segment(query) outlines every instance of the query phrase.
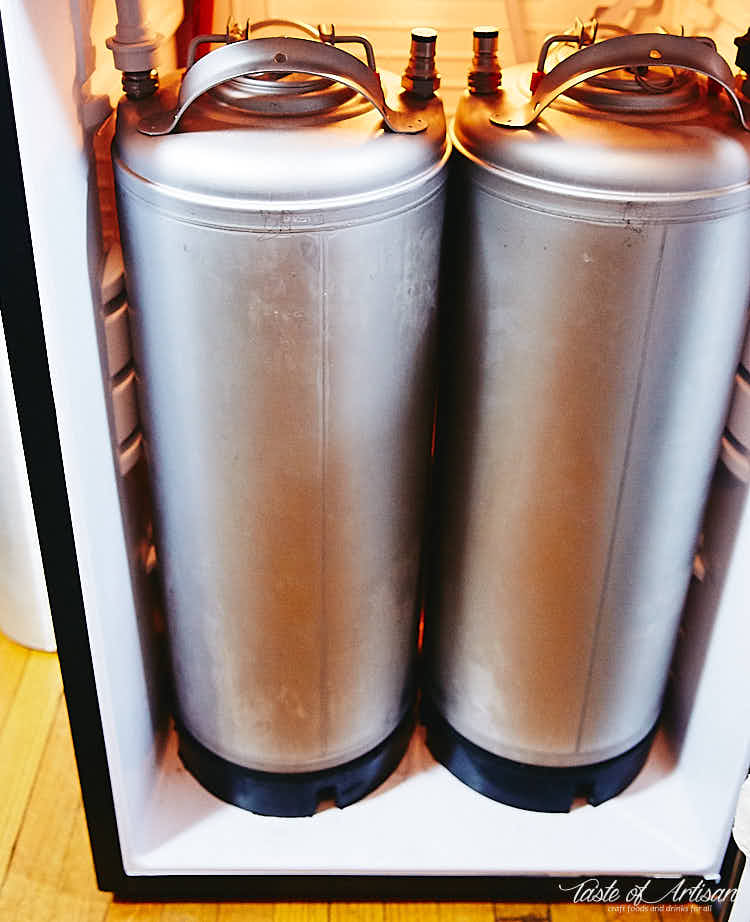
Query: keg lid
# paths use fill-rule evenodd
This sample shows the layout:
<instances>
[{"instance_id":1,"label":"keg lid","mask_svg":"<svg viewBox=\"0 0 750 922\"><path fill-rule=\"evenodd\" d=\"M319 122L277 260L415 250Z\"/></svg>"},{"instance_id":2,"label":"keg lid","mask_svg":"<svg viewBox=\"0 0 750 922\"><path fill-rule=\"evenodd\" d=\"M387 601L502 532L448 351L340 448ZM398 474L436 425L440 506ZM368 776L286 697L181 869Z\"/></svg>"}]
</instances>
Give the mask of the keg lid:
<instances>
[{"instance_id":1,"label":"keg lid","mask_svg":"<svg viewBox=\"0 0 750 922\"><path fill-rule=\"evenodd\" d=\"M215 87L210 92L212 97L223 104L248 112L265 115L282 116L315 115L336 109L356 95L353 89L345 85L329 79L301 74L286 74L270 73L265 75L237 77Z\"/></svg>"},{"instance_id":2,"label":"keg lid","mask_svg":"<svg viewBox=\"0 0 750 922\"><path fill-rule=\"evenodd\" d=\"M563 92L564 96L603 111L628 113L662 113L674 111L689 105L699 97L700 89L697 74L689 70L661 65L656 60L649 66L626 67L593 76L581 83L567 87ZM577 21L570 31L569 41L564 41L566 35L552 36L543 43L537 66L537 79L582 46L616 36L633 35L630 31L617 25L597 22L587 24Z\"/></svg>"},{"instance_id":3,"label":"keg lid","mask_svg":"<svg viewBox=\"0 0 750 922\"><path fill-rule=\"evenodd\" d=\"M271 115L302 115L328 111L355 95L354 90L333 80L305 74L271 72L236 77L211 88L209 92L215 99L245 111ZM198 35L191 41L188 51L188 70L196 62L198 49L201 45L222 43L227 44L254 38L270 29L285 36L289 30L302 33L309 41L336 40L335 28L331 26L314 26L298 20L273 18L253 22L247 21L244 28L230 18L225 35ZM360 37L350 37L356 41Z\"/></svg>"},{"instance_id":4,"label":"keg lid","mask_svg":"<svg viewBox=\"0 0 750 922\"><path fill-rule=\"evenodd\" d=\"M341 92L341 84L313 87L308 92L270 93L256 96L250 110L231 97L246 78L237 78L222 86L232 103L207 91L192 104L173 133L150 137L137 130L142 119L173 110L180 84L180 74L164 75L159 92L148 99L134 101L123 98L119 105L112 160L122 169L121 182L142 194L181 197L186 203L197 196L210 196L221 208L239 212L254 207L289 210L290 215L303 208L323 208L354 196L387 197L412 182L441 170L447 157L448 144L443 106L438 97L425 100L401 91L399 77L386 71L378 72L389 98L400 97L400 109L424 120L427 129L415 135L389 132L380 113L359 93ZM313 112L305 109L307 95L326 98L325 107L314 101ZM258 98L269 100L269 111L258 111ZM292 98L303 110L290 114L287 108ZM283 119L271 104L283 102Z\"/></svg>"},{"instance_id":5,"label":"keg lid","mask_svg":"<svg viewBox=\"0 0 750 922\"><path fill-rule=\"evenodd\" d=\"M660 199L664 205L722 195L733 190L750 201L750 134L742 130L726 95L710 95L705 80L684 84L677 92L695 94L686 104L664 109L632 111L625 106L605 103L617 92L606 86L578 88L584 99L559 97L531 128L509 129L491 123L498 104L496 96L463 95L451 131L454 144L473 162L485 168L482 181L489 186L522 185L529 190L546 188L556 196L622 201L631 207L630 218L637 219L639 205ZM530 99L529 82L534 65L521 65L504 70L502 94L512 105L525 106Z\"/></svg>"},{"instance_id":6,"label":"keg lid","mask_svg":"<svg viewBox=\"0 0 750 922\"><path fill-rule=\"evenodd\" d=\"M249 39L245 30L238 36L197 36L190 45L187 71L164 76L158 93L141 100L121 99L112 151L120 186L150 200L171 200L171 207L181 213L186 209L219 212L240 223L260 211L273 215L274 227L280 214L294 217L295 226L304 226L300 211L345 207L369 209L378 201L406 194L411 182L442 184L449 146L442 102L434 95L401 90L397 76L377 68L371 43L363 36L336 34L333 25L302 26L309 37L302 39L282 35ZM200 42L222 45L198 61L196 50ZM365 60L338 46L353 44L361 45ZM276 25L275 19L254 26Z\"/></svg>"},{"instance_id":7,"label":"keg lid","mask_svg":"<svg viewBox=\"0 0 750 922\"><path fill-rule=\"evenodd\" d=\"M642 114L674 112L696 102L700 94L699 80L695 73L674 68L634 68L610 72L590 79L565 91L564 96L603 111Z\"/></svg>"}]
</instances>

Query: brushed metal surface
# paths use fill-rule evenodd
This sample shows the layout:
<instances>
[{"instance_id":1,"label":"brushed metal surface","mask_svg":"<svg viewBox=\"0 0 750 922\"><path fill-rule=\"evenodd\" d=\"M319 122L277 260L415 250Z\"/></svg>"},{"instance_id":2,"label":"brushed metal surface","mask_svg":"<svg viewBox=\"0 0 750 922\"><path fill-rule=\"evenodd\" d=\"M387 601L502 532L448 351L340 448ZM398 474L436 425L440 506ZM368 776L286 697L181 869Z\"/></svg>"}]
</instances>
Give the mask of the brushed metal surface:
<instances>
[{"instance_id":1,"label":"brushed metal surface","mask_svg":"<svg viewBox=\"0 0 750 922\"><path fill-rule=\"evenodd\" d=\"M750 175L747 133L740 128L734 107L724 94L709 98L704 91L695 102L677 111L645 114L609 113L560 97L543 114L536 127L529 130L507 130L489 122L498 105L497 97L470 97L467 92L460 100L453 128L454 140L465 155L493 168L483 180L497 188L505 176L513 184L516 201L527 185L532 191L550 188L558 208L580 195L593 208L601 198L603 220L621 220L616 208L623 203L634 209L642 202L664 202L670 220L681 215L679 206L684 202L684 215L695 216L701 207L717 209L728 207L739 197L738 207L748 207ZM506 69L503 75L503 107L520 109L530 100L528 67L519 66Z\"/></svg>"},{"instance_id":2,"label":"brushed metal surface","mask_svg":"<svg viewBox=\"0 0 750 922\"><path fill-rule=\"evenodd\" d=\"M359 197L367 204L377 197L391 197L399 183L411 184L418 175L435 172L446 151L446 131L442 105L438 99L422 100L405 93L399 95L399 108L425 120L428 128L417 135L401 135L386 131L379 113L358 94L332 112L308 116L285 114L283 99L276 113L266 115L243 112L234 105L224 105L208 92L194 102L184 114L178 130L165 136L147 137L136 130L141 119L173 109L179 87L178 74L161 77L162 88L156 96L119 108L114 155L138 177L143 196L149 191L143 180L171 189L178 198L190 197L196 207L208 203L215 218L219 198L224 209L247 215L267 209L295 213L310 205L339 207L344 196ZM381 82L390 97L399 93L398 77L381 71Z\"/></svg>"},{"instance_id":3,"label":"brushed metal surface","mask_svg":"<svg viewBox=\"0 0 750 922\"><path fill-rule=\"evenodd\" d=\"M139 391L154 486L157 538L180 718L197 739L220 756L255 769L292 772L325 768L362 755L392 732L413 700L418 605L417 588L434 394L434 348L438 259L442 225L445 142L440 104L429 106L432 161L424 172L425 153L399 162L400 144L390 148L392 162L376 194L329 198L321 210L313 186L301 202L277 206L288 177L278 166L292 161L327 147L333 162L362 164L365 187L377 176L367 165L369 148L390 137L375 130L369 111L347 118L344 127L332 120L265 126L277 142L277 162L259 119L248 116L246 127L189 132L190 112L178 134L167 138L133 138L140 107L122 103L115 150L115 171ZM200 182L232 185L223 168L237 154L234 189L208 197L180 183L186 174L176 171L172 187L141 176L127 154L136 149L143 163L142 140L155 144L155 158L177 139ZM280 171L257 202L258 171L266 178L272 168Z\"/></svg>"},{"instance_id":4,"label":"brushed metal surface","mask_svg":"<svg viewBox=\"0 0 750 922\"><path fill-rule=\"evenodd\" d=\"M430 692L447 721L469 740L501 756L542 765L584 765L620 754L643 737L657 718L713 465L717 454L750 300L750 215L747 211L750 141L720 103L703 101L704 114L673 126L656 118L653 140L645 117L623 123L610 117L581 115L568 103L546 110L543 127L519 133L488 126L487 162L476 134L468 151L465 139L487 112L486 100L464 98L454 130L461 157L455 197L450 271L455 279L448 314L437 440L437 540L429 581L425 631ZM707 160L710 150L732 149L734 196L726 208L727 160ZM692 197L686 193L697 179L697 158L704 157L704 187ZM617 169L630 156L627 193ZM511 87L528 77L528 69L508 74ZM662 171L662 149L671 148L671 171ZM714 105L717 121L703 130ZM575 168L576 182L562 182Z\"/></svg>"}]
</instances>

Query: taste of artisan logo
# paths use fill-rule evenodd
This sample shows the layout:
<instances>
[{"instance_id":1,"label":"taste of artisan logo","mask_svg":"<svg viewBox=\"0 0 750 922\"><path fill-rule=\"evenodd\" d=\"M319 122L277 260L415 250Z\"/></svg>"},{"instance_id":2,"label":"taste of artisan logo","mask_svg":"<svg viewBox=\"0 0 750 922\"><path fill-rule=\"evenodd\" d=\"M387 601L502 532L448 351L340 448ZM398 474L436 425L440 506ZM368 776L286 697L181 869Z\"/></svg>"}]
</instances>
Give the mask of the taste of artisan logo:
<instances>
[{"instance_id":1,"label":"taste of artisan logo","mask_svg":"<svg viewBox=\"0 0 750 922\"><path fill-rule=\"evenodd\" d=\"M716 902L722 903L728 900L733 903L737 894L737 888L712 887L707 881L701 880L689 886L683 877L676 884L666 880L650 879L642 883L630 886L626 889L620 887L617 878L604 884L597 878L590 878L571 886L559 884L559 889L563 892L569 893L573 903L625 903L628 907L657 906L667 909L672 905L701 904L706 905Z\"/></svg>"}]
</instances>

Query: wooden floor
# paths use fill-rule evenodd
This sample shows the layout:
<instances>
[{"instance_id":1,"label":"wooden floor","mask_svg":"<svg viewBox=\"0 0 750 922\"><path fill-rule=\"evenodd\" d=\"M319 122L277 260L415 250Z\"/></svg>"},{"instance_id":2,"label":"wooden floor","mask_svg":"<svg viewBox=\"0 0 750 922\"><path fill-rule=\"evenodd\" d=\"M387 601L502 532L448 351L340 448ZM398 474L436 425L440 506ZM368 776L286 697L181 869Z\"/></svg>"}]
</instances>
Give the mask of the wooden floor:
<instances>
[{"instance_id":1,"label":"wooden floor","mask_svg":"<svg viewBox=\"0 0 750 922\"><path fill-rule=\"evenodd\" d=\"M673 908L661 914L656 908L636 913L623 907L488 903L428 903L344 904L340 903L218 904L126 904L113 902L111 895L97 890L89 848L57 658L52 654L33 652L16 645L0 634L0 922L251 922L492 922L512 920L523 922L599 922L620 918L652 922L683 917L710 919L710 912L689 907Z\"/></svg>"}]
</instances>

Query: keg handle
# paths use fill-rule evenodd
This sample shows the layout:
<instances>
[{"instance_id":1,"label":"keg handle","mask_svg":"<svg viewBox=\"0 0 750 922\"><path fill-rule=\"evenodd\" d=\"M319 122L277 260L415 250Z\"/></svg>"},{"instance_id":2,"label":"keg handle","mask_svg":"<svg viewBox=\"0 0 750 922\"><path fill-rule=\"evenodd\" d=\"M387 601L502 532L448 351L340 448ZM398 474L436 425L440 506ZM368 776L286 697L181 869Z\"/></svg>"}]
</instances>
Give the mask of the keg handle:
<instances>
[{"instance_id":1,"label":"keg handle","mask_svg":"<svg viewBox=\"0 0 750 922\"><path fill-rule=\"evenodd\" d=\"M204 44L229 44L241 40L248 40L254 31L273 26L291 27L300 31L313 40L321 40L321 27L315 27L302 21L280 18L272 18L251 22L247 20L244 29L240 28L230 17L225 33L200 34L194 37L188 46L186 70L190 70L197 58L197 48ZM368 63L372 68L373 64L368 60ZM333 25L330 32L334 32Z\"/></svg>"},{"instance_id":2,"label":"keg handle","mask_svg":"<svg viewBox=\"0 0 750 922\"><path fill-rule=\"evenodd\" d=\"M187 109L199 96L218 85L236 77L266 73L302 73L318 76L345 84L365 97L380 113L387 127L395 133L416 134L426 129L427 123L415 113L390 108L386 102L379 74L354 56L329 44L288 37L269 37L230 43L197 60L184 75L175 109L144 118L139 122L138 131L149 136L167 135L176 128Z\"/></svg>"},{"instance_id":3,"label":"keg handle","mask_svg":"<svg viewBox=\"0 0 750 922\"><path fill-rule=\"evenodd\" d=\"M520 107L508 104L493 114L490 119L493 124L508 128L525 128L533 125L545 109L560 95L581 82L612 70L660 65L675 67L690 70L708 77L725 90L734 104L742 128L750 132L750 125L742 103L733 86L734 78L729 65L711 44L701 39L658 33L646 33L615 37L583 48L562 61L540 79L530 100Z\"/></svg>"}]
</instances>

